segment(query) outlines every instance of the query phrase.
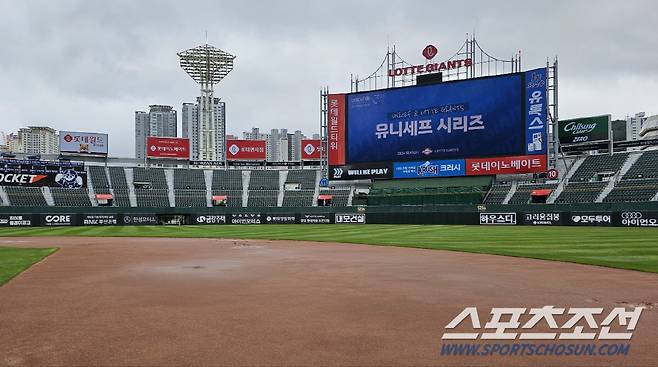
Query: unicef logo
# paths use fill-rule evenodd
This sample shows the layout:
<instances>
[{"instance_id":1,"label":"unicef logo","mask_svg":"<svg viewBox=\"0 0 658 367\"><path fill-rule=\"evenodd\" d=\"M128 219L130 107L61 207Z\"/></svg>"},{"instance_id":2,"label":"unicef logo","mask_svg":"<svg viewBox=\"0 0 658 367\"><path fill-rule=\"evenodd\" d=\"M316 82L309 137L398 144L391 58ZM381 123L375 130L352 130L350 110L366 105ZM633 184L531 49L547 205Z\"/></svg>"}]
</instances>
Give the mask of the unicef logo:
<instances>
[{"instance_id":1,"label":"unicef logo","mask_svg":"<svg viewBox=\"0 0 658 367\"><path fill-rule=\"evenodd\" d=\"M311 155L315 150L314 146L313 145L309 143L304 148L304 152L309 155Z\"/></svg>"},{"instance_id":2,"label":"unicef logo","mask_svg":"<svg viewBox=\"0 0 658 367\"><path fill-rule=\"evenodd\" d=\"M239 151L239 147L235 144L234 144L229 147L229 151L232 155L236 155Z\"/></svg>"},{"instance_id":3,"label":"unicef logo","mask_svg":"<svg viewBox=\"0 0 658 367\"><path fill-rule=\"evenodd\" d=\"M530 80L527 85L528 88L536 88L543 87L546 85L546 81L544 77L543 79L541 74L537 72L535 72L531 74Z\"/></svg>"}]
</instances>

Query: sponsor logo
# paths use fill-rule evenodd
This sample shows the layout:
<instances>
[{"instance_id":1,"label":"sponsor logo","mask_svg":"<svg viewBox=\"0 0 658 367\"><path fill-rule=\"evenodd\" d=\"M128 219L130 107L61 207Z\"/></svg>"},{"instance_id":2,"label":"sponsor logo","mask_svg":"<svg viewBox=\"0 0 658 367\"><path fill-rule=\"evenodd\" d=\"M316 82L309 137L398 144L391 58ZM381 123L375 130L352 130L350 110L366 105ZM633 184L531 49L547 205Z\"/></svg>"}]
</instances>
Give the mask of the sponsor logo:
<instances>
[{"instance_id":1,"label":"sponsor logo","mask_svg":"<svg viewBox=\"0 0 658 367\"><path fill-rule=\"evenodd\" d=\"M513 225L517 224L516 213L480 213L479 223L482 225Z\"/></svg>"},{"instance_id":2,"label":"sponsor logo","mask_svg":"<svg viewBox=\"0 0 658 367\"><path fill-rule=\"evenodd\" d=\"M226 222L226 216L224 215L198 215L195 220L197 224L225 224Z\"/></svg>"},{"instance_id":3,"label":"sponsor logo","mask_svg":"<svg viewBox=\"0 0 658 367\"><path fill-rule=\"evenodd\" d=\"M0 173L0 183L5 184L17 184L22 185L33 184L47 177L47 175L27 174L4 173Z\"/></svg>"},{"instance_id":4,"label":"sponsor logo","mask_svg":"<svg viewBox=\"0 0 658 367\"><path fill-rule=\"evenodd\" d=\"M344 172L345 171L341 168L334 168L333 171L333 176L336 178L341 178Z\"/></svg>"},{"instance_id":5,"label":"sponsor logo","mask_svg":"<svg viewBox=\"0 0 658 367\"><path fill-rule=\"evenodd\" d=\"M581 225L593 224L596 225L612 225L612 216L609 214L575 214L571 216L571 220L572 224Z\"/></svg>"},{"instance_id":6,"label":"sponsor logo","mask_svg":"<svg viewBox=\"0 0 658 367\"><path fill-rule=\"evenodd\" d=\"M553 212L549 213L524 213L524 224L535 225L556 225L560 224L561 218L561 214L558 212Z\"/></svg>"},{"instance_id":7,"label":"sponsor logo","mask_svg":"<svg viewBox=\"0 0 658 367\"><path fill-rule=\"evenodd\" d=\"M336 214L335 217L335 223L363 224L367 223L366 222L366 215L364 214Z\"/></svg>"},{"instance_id":8,"label":"sponsor logo","mask_svg":"<svg viewBox=\"0 0 658 367\"><path fill-rule=\"evenodd\" d=\"M532 72L529 79L530 79L527 84L527 88L529 89L540 88L545 86L546 82L545 78L543 77L543 73L537 72Z\"/></svg>"},{"instance_id":9,"label":"sponsor logo","mask_svg":"<svg viewBox=\"0 0 658 367\"><path fill-rule=\"evenodd\" d=\"M433 150L429 148L425 148L425 149L421 151L421 153L427 156L433 153Z\"/></svg>"},{"instance_id":10,"label":"sponsor logo","mask_svg":"<svg viewBox=\"0 0 658 367\"><path fill-rule=\"evenodd\" d=\"M324 214L302 214L300 218L300 223L303 224L329 224L331 223L331 219L330 215Z\"/></svg>"},{"instance_id":11,"label":"sponsor logo","mask_svg":"<svg viewBox=\"0 0 658 367\"><path fill-rule=\"evenodd\" d=\"M70 142L74 139L73 138L70 134L66 134L64 137L64 139L66 142Z\"/></svg>"},{"instance_id":12,"label":"sponsor logo","mask_svg":"<svg viewBox=\"0 0 658 367\"><path fill-rule=\"evenodd\" d=\"M423 49L422 54L427 60L431 60L432 59L438 54L438 50L434 45L430 44Z\"/></svg>"},{"instance_id":13,"label":"sponsor logo","mask_svg":"<svg viewBox=\"0 0 658 367\"><path fill-rule=\"evenodd\" d=\"M45 225L50 226L67 226L72 224L72 216L68 214L59 214L55 215L46 215L42 218L44 218Z\"/></svg>"},{"instance_id":14,"label":"sponsor logo","mask_svg":"<svg viewBox=\"0 0 658 367\"><path fill-rule=\"evenodd\" d=\"M309 155L313 154L315 152L315 148L312 143L311 145L310 142L308 145L307 143L305 147L304 148L304 152Z\"/></svg>"},{"instance_id":15,"label":"sponsor logo","mask_svg":"<svg viewBox=\"0 0 658 367\"><path fill-rule=\"evenodd\" d=\"M55 177L55 181L63 188L80 188L84 186L84 182L81 176L75 170L69 169L58 173Z\"/></svg>"},{"instance_id":16,"label":"sponsor logo","mask_svg":"<svg viewBox=\"0 0 658 367\"><path fill-rule=\"evenodd\" d=\"M584 134L591 132L596 128L597 124L595 123L583 123L575 121L574 121L567 123L564 127L564 131L566 131L570 132L575 135Z\"/></svg>"},{"instance_id":17,"label":"sponsor logo","mask_svg":"<svg viewBox=\"0 0 658 367\"><path fill-rule=\"evenodd\" d=\"M232 214L231 219L231 224L261 224L261 215L259 214Z\"/></svg>"},{"instance_id":18,"label":"sponsor logo","mask_svg":"<svg viewBox=\"0 0 658 367\"><path fill-rule=\"evenodd\" d=\"M621 224L624 226L647 227L658 227L658 215L654 215L650 213L636 212L621 212Z\"/></svg>"},{"instance_id":19,"label":"sponsor logo","mask_svg":"<svg viewBox=\"0 0 658 367\"><path fill-rule=\"evenodd\" d=\"M265 222L271 224L292 224L296 223L296 219L295 215L267 215L265 219Z\"/></svg>"},{"instance_id":20,"label":"sponsor logo","mask_svg":"<svg viewBox=\"0 0 658 367\"><path fill-rule=\"evenodd\" d=\"M235 144L234 144L229 147L229 151L232 155L236 155L239 151L239 147Z\"/></svg>"},{"instance_id":21,"label":"sponsor logo","mask_svg":"<svg viewBox=\"0 0 658 367\"><path fill-rule=\"evenodd\" d=\"M22 226L32 226L32 220L30 215L0 215L0 226L10 226L8 227L15 226L19 227Z\"/></svg>"},{"instance_id":22,"label":"sponsor logo","mask_svg":"<svg viewBox=\"0 0 658 367\"><path fill-rule=\"evenodd\" d=\"M112 214L88 214L83 216L82 223L84 225L117 225L118 223L116 215Z\"/></svg>"},{"instance_id":23,"label":"sponsor logo","mask_svg":"<svg viewBox=\"0 0 658 367\"><path fill-rule=\"evenodd\" d=\"M124 215L123 220L123 224L134 225L155 225L159 224L156 216L147 214L139 215L141 214L135 214L133 215Z\"/></svg>"}]
</instances>

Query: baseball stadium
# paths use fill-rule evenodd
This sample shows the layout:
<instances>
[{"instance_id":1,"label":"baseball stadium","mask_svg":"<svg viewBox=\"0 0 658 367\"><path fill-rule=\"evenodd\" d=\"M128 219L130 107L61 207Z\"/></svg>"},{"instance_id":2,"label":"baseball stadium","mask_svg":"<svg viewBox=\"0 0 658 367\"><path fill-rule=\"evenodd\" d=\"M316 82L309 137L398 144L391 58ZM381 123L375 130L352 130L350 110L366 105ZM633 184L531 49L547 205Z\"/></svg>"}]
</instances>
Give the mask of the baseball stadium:
<instances>
[{"instance_id":1,"label":"baseball stadium","mask_svg":"<svg viewBox=\"0 0 658 367\"><path fill-rule=\"evenodd\" d=\"M637 139L615 139L610 115L603 109L596 116L559 116L558 64L557 58L529 67L522 66L520 53L509 59L495 58L470 35L450 58L429 44L408 63L391 47L377 70L364 79L352 76L349 91L322 89L319 94L319 139L302 140L300 161L274 162L264 158L265 141L218 139L212 88L232 71L235 56L207 44L179 53L180 65L201 88L198 137L171 138L151 136L144 143L144 159L109 156L107 134L60 131L59 155L4 154L0 162L0 366L350 365L368 365L657 366L658 358L658 120L647 120Z\"/></svg>"}]
</instances>

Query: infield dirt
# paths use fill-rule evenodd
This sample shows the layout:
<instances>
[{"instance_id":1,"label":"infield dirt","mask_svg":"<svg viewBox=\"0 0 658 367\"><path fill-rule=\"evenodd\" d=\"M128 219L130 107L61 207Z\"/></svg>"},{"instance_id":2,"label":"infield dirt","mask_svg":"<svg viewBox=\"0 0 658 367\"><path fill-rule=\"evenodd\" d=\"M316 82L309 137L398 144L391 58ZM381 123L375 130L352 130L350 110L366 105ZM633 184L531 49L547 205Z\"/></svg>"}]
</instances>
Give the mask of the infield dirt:
<instances>
[{"instance_id":1,"label":"infield dirt","mask_svg":"<svg viewBox=\"0 0 658 367\"><path fill-rule=\"evenodd\" d=\"M169 366L174 365L504 365L527 366L595 365L658 366L658 275L646 273L548 261L432 250L345 244L281 241L206 239L41 237L37 238L0 238L0 246L62 248L0 288L0 365L18 366L37 365ZM632 339L628 356L602 357L446 357L440 355L444 327L467 306L477 306L482 318L493 307L602 307L608 311L617 306L646 306Z\"/></svg>"}]
</instances>

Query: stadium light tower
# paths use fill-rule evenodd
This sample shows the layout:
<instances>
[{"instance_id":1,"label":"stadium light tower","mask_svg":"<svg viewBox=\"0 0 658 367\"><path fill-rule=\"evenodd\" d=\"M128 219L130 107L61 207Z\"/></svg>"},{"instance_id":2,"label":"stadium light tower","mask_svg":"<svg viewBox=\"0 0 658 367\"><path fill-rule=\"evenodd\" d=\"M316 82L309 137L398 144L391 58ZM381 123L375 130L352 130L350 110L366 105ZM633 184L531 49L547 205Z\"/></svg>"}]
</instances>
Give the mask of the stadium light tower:
<instances>
[{"instance_id":1,"label":"stadium light tower","mask_svg":"<svg viewBox=\"0 0 658 367\"><path fill-rule=\"evenodd\" d=\"M199 109L199 160L225 160L225 126L218 126L215 118L213 93L215 84L219 83L233 68L233 62L235 56L207 44L183 51L178 53L181 68L196 82L200 85L201 95ZM217 149L218 140L217 131L221 127L221 149Z\"/></svg>"}]
</instances>

